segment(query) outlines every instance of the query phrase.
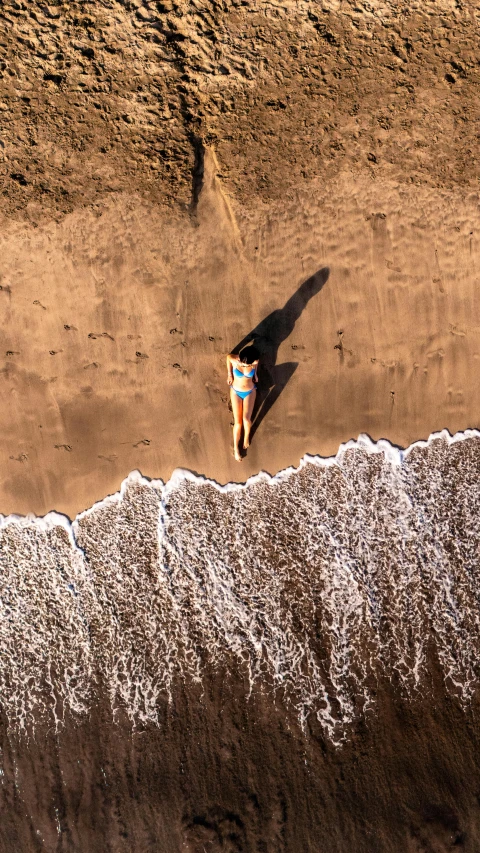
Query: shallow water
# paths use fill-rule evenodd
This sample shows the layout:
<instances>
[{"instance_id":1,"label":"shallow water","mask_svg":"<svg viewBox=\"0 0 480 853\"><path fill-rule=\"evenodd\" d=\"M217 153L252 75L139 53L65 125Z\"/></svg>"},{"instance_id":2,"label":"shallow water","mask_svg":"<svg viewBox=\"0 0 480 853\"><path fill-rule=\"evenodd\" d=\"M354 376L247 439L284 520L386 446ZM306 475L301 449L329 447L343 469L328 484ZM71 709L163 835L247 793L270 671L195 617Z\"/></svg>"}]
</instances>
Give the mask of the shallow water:
<instances>
[{"instance_id":1,"label":"shallow water","mask_svg":"<svg viewBox=\"0 0 480 853\"><path fill-rule=\"evenodd\" d=\"M60 729L65 716L85 717L100 693L108 694L112 717L127 715L135 729L159 720L158 706L174 699L176 686L202 682L205 672L217 668L244 678L246 691L258 690L293 707L303 729L313 715L334 745L346 740L355 721L375 713L376 684L386 676L405 698L428 694L432 687L432 660L443 675L446 690L467 706L480 680L480 575L478 508L480 504L480 433L471 430L451 438L445 431L400 452L386 442L375 444L365 437L341 447L335 458L305 457L298 469L253 478L245 485L220 486L179 470L166 485L131 473L119 491L77 517L74 522L51 512L45 519L5 517L0 528L0 697L11 729L29 731L41 722Z\"/></svg>"}]
</instances>

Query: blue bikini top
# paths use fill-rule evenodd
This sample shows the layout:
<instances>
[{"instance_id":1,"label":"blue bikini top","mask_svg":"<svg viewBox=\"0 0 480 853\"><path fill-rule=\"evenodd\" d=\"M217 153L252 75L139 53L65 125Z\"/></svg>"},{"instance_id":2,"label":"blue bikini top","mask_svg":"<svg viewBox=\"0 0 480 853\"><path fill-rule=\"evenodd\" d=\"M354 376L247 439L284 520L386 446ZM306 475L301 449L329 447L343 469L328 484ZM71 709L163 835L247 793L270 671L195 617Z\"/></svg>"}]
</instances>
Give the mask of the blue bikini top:
<instances>
[{"instance_id":1,"label":"blue bikini top","mask_svg":"<svg viewBox=\"0 0 480 853\"><path fill-rule=\"evenodd\" d=\"M255 375L255 368L249 373L245 374L235 367L233 370L234 373L237 377L246 378L244 377L251 378Z\"/></svg>"}]
</instances>

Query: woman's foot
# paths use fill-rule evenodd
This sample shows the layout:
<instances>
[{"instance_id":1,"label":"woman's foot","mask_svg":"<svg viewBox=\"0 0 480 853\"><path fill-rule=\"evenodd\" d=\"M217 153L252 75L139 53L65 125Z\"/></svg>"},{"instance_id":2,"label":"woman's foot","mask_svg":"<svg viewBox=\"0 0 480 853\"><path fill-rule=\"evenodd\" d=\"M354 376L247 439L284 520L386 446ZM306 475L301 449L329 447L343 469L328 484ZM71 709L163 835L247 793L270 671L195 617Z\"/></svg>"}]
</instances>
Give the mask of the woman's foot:
<instances>
[{"instance_id":1,"label":"woman's foot","mask_svg":"<svg viewBox=\"0 0 480 853\"><path fill-rule=\"evenodd\" d=\"M234 457L236 461L242 461L242 457L238 448L234 448Z\"/></svg>"}]
</instances>

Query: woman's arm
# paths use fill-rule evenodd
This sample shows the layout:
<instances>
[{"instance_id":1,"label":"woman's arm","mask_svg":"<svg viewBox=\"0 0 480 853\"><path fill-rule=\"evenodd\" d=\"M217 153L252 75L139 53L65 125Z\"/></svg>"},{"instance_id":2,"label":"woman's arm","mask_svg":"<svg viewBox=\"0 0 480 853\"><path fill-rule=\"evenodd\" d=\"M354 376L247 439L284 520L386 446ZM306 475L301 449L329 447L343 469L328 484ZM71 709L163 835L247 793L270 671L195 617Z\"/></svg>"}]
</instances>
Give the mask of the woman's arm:
<instances>
[{"instance_id":1,"label":"woman's arm","mask_svg":"<svg viewBox=\"0 0 480 853\"><path fill-rule=\"evenodd\" d=\"M258 369L259 361L257 360L258 361L254 362L255 371L254 380L255 384L258 384Z\"/></svg>"},{"instance_id":2,"label":"woman's arm","mask_svg":"<svg viewBox=\"0 0 480 853\"><path fill-rule=\"evenodd\" d=\"M228 354L226 358L227 364L227 381L228 385L232 385L233 383L233 370L232 355Z\"/></svg>"}]
</instances>

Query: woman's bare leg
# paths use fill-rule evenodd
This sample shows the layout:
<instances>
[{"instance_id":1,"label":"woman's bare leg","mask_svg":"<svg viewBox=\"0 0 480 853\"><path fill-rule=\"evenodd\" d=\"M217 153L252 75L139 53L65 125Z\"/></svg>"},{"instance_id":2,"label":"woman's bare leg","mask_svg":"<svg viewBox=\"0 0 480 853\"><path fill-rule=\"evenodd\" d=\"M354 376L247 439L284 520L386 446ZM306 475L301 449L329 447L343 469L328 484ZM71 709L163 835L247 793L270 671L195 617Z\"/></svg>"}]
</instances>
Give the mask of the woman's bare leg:
<instances>
[{"instance_id":1,"label":"woman's bare leg","mask_svg":"<svg viewBox=\"0 0 480 853\"><path fill-rule=\"evenodd\" d=\"M243 403L241 397L240 399L232 388L230 392L232 409L234 417L233 435L234 455L237 462L242 460L239 447L242 427Z\"/></svg>"},{"instance_id":2,"label":"woman's bare leg","mask_svg":"<svg viewBox=\"0 0 480 853\"><path fill-rule=\"evenodd\" d=\"M250 432L252 424L251 418L252 418L256 395L256 389L243 400L243 416L244 438L243 446L246 450L250 445Z\"/></svg>"}]
</instances>

